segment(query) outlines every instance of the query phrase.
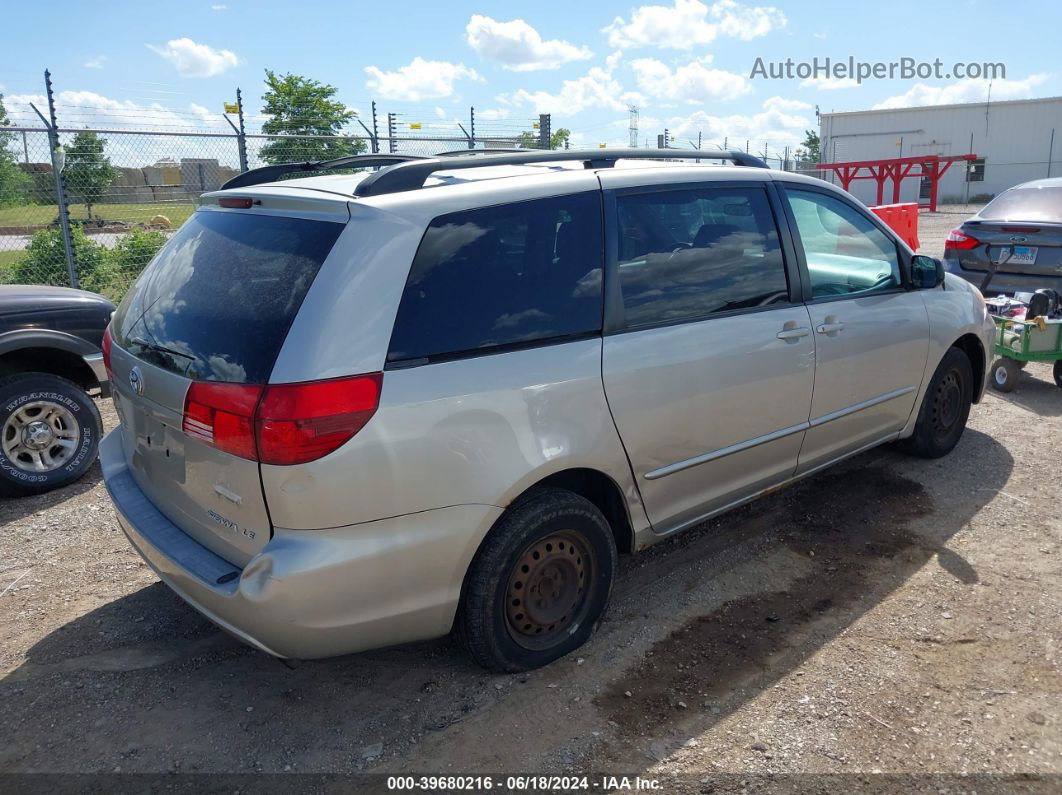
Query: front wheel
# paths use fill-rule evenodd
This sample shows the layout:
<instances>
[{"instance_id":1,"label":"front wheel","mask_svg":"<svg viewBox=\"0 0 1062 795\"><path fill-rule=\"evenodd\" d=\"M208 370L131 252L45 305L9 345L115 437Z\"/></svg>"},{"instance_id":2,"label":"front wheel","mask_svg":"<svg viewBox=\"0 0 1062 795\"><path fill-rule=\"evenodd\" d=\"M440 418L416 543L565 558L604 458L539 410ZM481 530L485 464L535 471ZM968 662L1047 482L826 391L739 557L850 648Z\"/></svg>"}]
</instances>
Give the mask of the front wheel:
<instances>
[{"instance_id":1,"label":"front wheel","mask_svg":"<svg viewBox=\"0 0 1062 795\"><path fill-rule=\"evenodd\" d=\"M1056 360L1053 365L1053 374L1054 380L1057 386L1062 387L1062 360Z\"/></svg>"},{"instance_id":2,"label":"front wheel","mask_svg":"<svg viewBox=\"0 0 1062 795\"><path fill-rule=\"evenodd\" d=\"M93 400L75 383L54 375L42 373L23 373L0 380L0 496L20 496L46 492L77 480L89 469L95 460L102 429L100 416Z\"/></svg>"},{"instance_id":3,"label":"front wheel","mask_svg":"<svg viewBox=\"0 0 1062 795\"><path fill-rule=\"evenodd\" d=\"M562 489L548 487L511 506L484 543L470 566L456 622L456 630L473 659L488 670L515 672L541 667L573 651L587 640L604 613L609 600L617 558L616 547L608 522L597 508L585 498Z\"/></svg>"},{"instance_id":4,"label":"front wheel","mask_svg":"<svg viewBox=\"0 0 1062 795\"><path fill-rule=\"evenodd\" d=\"M1011 392L1016 388L1020 372L1022 367L1016 360L1008 358L1000 358L995 361L992 366L992 381L994 388L998 391L1006 393Z\"/></svg>"},{"instance_id":5,"label":"front wheel","mask_svg":"<svg viewBox=\"0 0 1062 795\"><path fill-rule=\"evenodd\" d=\"M965 428L972 402L973 390L973 379L972 368L968 357L962 350L953 347L946 352L934 374L925 393L912 436L902 443L908 452L926 458L937 458L947 454L956 446Z\"/></svg>"}]
</instances>

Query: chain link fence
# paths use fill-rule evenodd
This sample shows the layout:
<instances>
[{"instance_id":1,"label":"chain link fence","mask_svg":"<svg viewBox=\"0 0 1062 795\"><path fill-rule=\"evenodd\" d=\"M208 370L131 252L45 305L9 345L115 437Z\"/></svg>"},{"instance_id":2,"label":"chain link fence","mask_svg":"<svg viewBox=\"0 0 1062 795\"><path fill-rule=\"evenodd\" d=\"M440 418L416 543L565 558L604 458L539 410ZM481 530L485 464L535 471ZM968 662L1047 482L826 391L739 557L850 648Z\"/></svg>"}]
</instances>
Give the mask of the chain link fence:
<instances>
[{"instance_id":1,"label":"chain link fence","mask_svg":"<svg viewBox=\"0 0 1062 795\"><path fill-rule=\"evenodd\" d=\"M229 179L247 169L275 163L312 161L370 152L432 155L454 150L549 146L549 116L518 119L477 119L473 108L465 119L441 118L439 108L410 108L400 113L378 114L374 101L368 123L354 116L339 135L268 134L262 130L268 119L245 111L242 102L214 115L195 105L191 111L180 111L157 105L101 110L53 94L50 75L45 75L46 94L0 113L0 282L76 286L103 294L117 302L167 239L192 214L200 194L218 189Z\"/></svg>"}]
</instances>

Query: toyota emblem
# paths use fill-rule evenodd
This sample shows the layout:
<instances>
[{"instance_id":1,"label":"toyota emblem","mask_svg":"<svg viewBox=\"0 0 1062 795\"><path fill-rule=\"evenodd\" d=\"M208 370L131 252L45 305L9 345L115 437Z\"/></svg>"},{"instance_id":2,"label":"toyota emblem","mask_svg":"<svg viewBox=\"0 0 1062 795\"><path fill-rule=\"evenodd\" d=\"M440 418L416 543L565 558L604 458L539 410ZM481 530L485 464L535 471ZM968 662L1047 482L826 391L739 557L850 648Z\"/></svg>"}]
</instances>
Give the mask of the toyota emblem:
<instances>
[{"instance_id":1,"label":"toyota emblem","mask_svg":"<svg viewBox=\"0 0 1062 795\"><path fill-rule=\"evenodd\" d=\"M132 389L138 396L143 394L144 388L144 384L142 372L138 366L133 366L129 373L129 382Z\"/></svg>"}]
</instances>

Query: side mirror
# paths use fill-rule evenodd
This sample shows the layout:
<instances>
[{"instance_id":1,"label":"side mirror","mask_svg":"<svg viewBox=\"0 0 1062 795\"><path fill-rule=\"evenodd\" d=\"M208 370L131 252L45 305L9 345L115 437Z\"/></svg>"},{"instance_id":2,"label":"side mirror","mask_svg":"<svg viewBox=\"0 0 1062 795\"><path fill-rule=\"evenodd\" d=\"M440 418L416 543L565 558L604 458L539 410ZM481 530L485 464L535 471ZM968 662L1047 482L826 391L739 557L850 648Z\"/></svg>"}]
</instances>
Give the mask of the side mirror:
<instances>
[{"instance_id":1,"label":"side mirror","mask_svg":"<svg viewBox=\"0 0 1062 795\"><path fill-rule=\"evenodd\" d=\"M913 285L917 289L933 289L944 283L945 273L943 263L938 259L923 255L915 255L911 261L911 276Z\"/></svg>"}]
</instances>

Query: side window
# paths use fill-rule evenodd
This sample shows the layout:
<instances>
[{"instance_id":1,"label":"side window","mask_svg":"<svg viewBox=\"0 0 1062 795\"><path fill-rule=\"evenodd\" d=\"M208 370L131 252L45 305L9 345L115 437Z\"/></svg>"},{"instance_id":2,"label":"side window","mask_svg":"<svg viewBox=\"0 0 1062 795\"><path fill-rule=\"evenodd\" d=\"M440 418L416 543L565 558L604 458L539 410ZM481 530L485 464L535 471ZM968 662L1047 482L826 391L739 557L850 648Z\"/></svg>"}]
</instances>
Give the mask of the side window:
<instances>
[{"instance_id":1,"label":"side window","mask_svg":"<svg viewBox=\"0 0 1062 795\"><path fill-rule=\"evenodd\" d=\"M600 331L602 310L602 245L600 195L595 192L457 212L433 219L427 230L411 266L392 334L388 362L471 352L500 346L561 338Z\"/></svg>"},{"instance_id":2,"label":"side window","mask_svg":"<svg viewBox=\"0 0 1062 795\"><path fill-rule=\"evenodd\" d=\"M805 253L814 298L864 293L895 288L902 284L896 244L857 210L842 200L817 192L787 187L785 191L796 221L797 230Z\"/></svg>"},{"instance_id":3,"label":"side window","mask_svg":"<svg viewBox=\"0 0 1062 795\"><path fill-rule=\"evenodd\" d=\"M761 188L712 187L621 195L617 196L618 272L627 327L633 327L705 317L714 313L788 302L788 286L776 226L765 191Z\"/></svg>"}]
</instances>

